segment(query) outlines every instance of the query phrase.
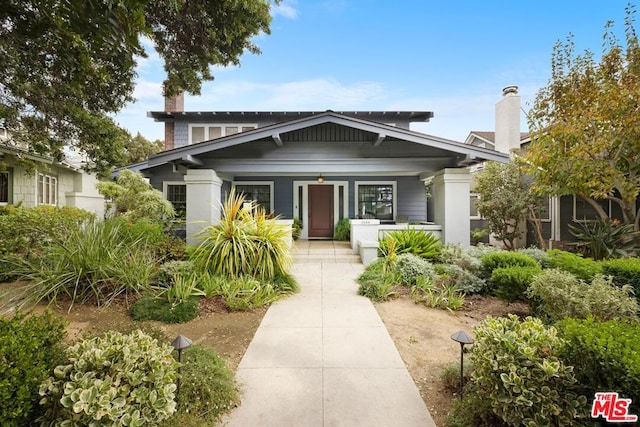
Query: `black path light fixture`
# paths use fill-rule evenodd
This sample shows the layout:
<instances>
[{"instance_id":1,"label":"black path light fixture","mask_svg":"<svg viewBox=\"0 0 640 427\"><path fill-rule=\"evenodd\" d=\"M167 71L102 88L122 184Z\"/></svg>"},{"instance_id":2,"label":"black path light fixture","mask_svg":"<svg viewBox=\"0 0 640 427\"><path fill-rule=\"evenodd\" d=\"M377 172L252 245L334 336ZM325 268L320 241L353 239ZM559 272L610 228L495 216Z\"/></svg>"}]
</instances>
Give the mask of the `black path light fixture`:
<instances>
[{"instance_id":1,"label":"black path light fixture","mask_svg":"<svg viewBox=\"0 0 640 427\"><path fill-rule=\"evenodd\" d=\"M177 349L178 355L178 362L181 363L181 354L183 349L188 348L192 344L192 340L182 335L179 335L173 340L171 344L176 351ZM181 365L178 368L178 374L176 396L176 400L178 396L180 391L180 381Z\"/></svg>"},{"instance_id":2,"label":"black path light fixture","mask_svg":"<svg viewBox=\"0 0 640 427\"><path fill-rule=\"evenodd\" d=\"M473 344L474 342L473 338L468 335L465 331L461 330L452 335L451 338L454 341L460 343L460 399L464 398L463 397L463 380L464 382L463 373L463 364L464 344Z\"/></svg>"}]
</instances>

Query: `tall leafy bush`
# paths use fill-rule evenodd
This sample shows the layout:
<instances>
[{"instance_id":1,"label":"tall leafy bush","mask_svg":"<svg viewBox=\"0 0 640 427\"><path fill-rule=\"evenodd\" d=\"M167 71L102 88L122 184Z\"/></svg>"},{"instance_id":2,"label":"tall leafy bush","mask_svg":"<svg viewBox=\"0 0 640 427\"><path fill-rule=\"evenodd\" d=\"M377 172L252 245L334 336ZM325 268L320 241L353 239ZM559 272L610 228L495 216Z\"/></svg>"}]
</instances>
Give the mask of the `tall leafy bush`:
<instances>
[{"instance_id":1,"label":"tall leafy bush","mask_svg":"<svg viewBox=\"0 0 640 427\"><path fill-rule=\"evenodd\" d=\"M350 220L347 218L341 218L337 223L335 227L334 234L334 239L340 241L350 241Z\"/></svg>"},{"instance_id":2,"label":"tall leafy bush","mask_svg":"<svg viewBox=\"0 0 640 427\"><path fill-rule=\"evenodd\" d=\"M0 382L0 418L3 426L12 427L34 425L39 412L38 399L39 384L47 378L62 356L62 348L61 343L66 334L63 320L49 313L40 316L19 314L9 319L0 317Z\"/></svg>"},{"instance_id":3,"label":"tall leafy bush","mask_svg":"<svg viewBox=\"0 0 640 427\"><path fill-rule=\"evenodd\" d=\"M576 380L571 366L563 362L558 356L564 343L558 336L555 327L545 327L539 319L529 317L521 321L513 314L506 318L497 318L489 317L474 328L476 338L471 358L473 365L472 380L475 386L475 392L489 401L492 409L506 424L514 426L569 425L576 425L586 411L586 397L576 394Z\"/></svg>"},{"instance_id":4,"label":"tall leafy bush","mask_svg":"<svg viewBox=\"0 0 640 427\"><path fill-rule=\"evenodd\" d=\"M175 395L178 364L172 356L173 348L167 344L158 344L156 340L139 330L126 335L116 332L108 332L102 336L81 341L65 350L67 362L55 368L54 375L45 380L40 387L41 403L46 411L41 421L46 424L58 424L65 421L71 425L138 425L155 425L171 416L176 410Z\"/></svg>"}]
</instances>

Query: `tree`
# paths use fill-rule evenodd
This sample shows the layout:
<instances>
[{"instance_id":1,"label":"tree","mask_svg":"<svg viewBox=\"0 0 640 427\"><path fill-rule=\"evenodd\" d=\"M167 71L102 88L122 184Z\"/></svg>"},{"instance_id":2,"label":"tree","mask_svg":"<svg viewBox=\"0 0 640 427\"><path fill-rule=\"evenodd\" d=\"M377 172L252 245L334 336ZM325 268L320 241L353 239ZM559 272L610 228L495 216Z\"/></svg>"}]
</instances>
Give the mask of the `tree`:
<instances>
[{"instance_id":1,"label":"tree","mask_svg":"<svg viewBox=\"0 0 640 427\"><path fill-rule=\"evenodd\" d=\"M110 117L132 99L137 60L146 55L141 43L141 37L150 37L163 61L167 77L164 83L164 94L170 95L185 91L199 95L202 81L212 80L211 65L237 65L244 51L259 53L258 47L250 39L261 33L269 33L270 15L270 0L233 0L229 1L187 0L0 0L0 125L6 128L11 136L10 144L59 160L64 159L63 146L70 145L93 160L93 169L103 170L120 161L122 152L128 140L126 135Z\"/></svg>"},{"instance_id":2,"label":"tree","mask_svg":"<svg viewBox=\"0 0 640 427\"><path fill-rule=\"evenodd\" d=\"M516 163L504 164L493 162L487 162L483 170L476 173L474 191L480 195L477 204L478 210L488 224L488 230L510 250L515 248L515 241L523 235L522 228L530 214L536 212L540 204L540 197L530 191L523 175Z\"/></svg>"},{"instance_id":3,"label":"tree","mask_svg":"<svg viewBox=\"0 0 640 427\"><path fill-rule=\"evenodd\" d=\"M100 193L113 202L116 214L124 217L130 220L135 220L144 218L155 221L163 221L173 218L175 214L172 204L164 198L162 193L151 186L144 178L141 174L126 169L121 171L115 182L111 181L98 182L97 186Z\"/></svg>"},{"instance_id":4,"label":"tree","mask_svg":"<svg viewBox=\"0 0 640 427\"><path fill-rule=\"evenodd\" d=\"M130 140L124 148L123 157L123 161L119 164L113 166L124 166L143 161L150 155L160 152L164 146L164 142L158 139L151 141L147 139L139 133Z\"/></svg>"},{"instance_id":5,"label":"tree","mask_svg":"<svg viewBox=\"0 0 640 427\"><path fill-rule=\"evenodd\" d=\"M602 57L598 63L589 50L582 55L575 55L572 35L563 43L559 42L555 45L552 56L552 73L548 85L539 91L528 115L531 134L531 145L525 155L523 164L534 179L534 187L538 192L559 195L575 194L590 204L602 219L608 219L608 213L599 201L611 201L621 208L624 223L632 224L635 231L640 230L640 212L636 206L640 187L640 49L634 25L635 9L631 5L626 8L625 31L626 48L622 46L613 34L613 23L606 24Z\"/></svg>"}]
</instances>

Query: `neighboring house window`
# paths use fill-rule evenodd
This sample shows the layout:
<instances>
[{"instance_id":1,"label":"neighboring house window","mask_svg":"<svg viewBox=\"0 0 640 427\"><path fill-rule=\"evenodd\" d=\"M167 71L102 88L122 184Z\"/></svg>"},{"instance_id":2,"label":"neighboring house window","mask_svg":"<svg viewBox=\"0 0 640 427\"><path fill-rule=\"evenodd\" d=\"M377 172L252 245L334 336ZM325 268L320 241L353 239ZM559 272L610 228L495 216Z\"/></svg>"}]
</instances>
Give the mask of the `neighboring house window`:
<instances>
[{"instance_id":1,"label":"neighboring house window","mask_svg":"<svg viewBox=\"0 0 640 427\"><path fill-rule=\"evenodd\" d=\"M598 217L596 210L587 202L583 199L579 197L574 195L573 198L573 219L578 222L591 221L596 220ZM611 216L611 202L608 200L600 200L596 201L603 207L608 216Z\"/></svg>"},{"instance_id":2,"label":"neighboring house window","mask_svg":"<svg viewBox=\"0 0 640 427\"><path fill-rule=\"evenodd\" d=\"M189 125L189 130L190 134L189 138L190 144L194 144L200 142L227 136L257 128L257 125L249 124L250 125L245 124L241 125L237 124L223 124L225 125L218 124L212 125L206 124Z\"/></svg>"},{"instance_id":3,"label":"neighboring house window","mask_svg":"<svg viewBox=\"0 0 640 427\"><path fill-rule=\"evenodd\" d=\"M537 215L538 213L538 219L543 222L550 222L551 220L551 197L547 197L538 210Z\"/></svg>"},{"instance_id":4,"label":"neighboring house window","mask_svg":"<svg viewBox=\"0 0 640 427\"><path fill-rule=\"evenodd\" d=\"M357 217L366 219L393 220L395 209L395 183L373 183L355 182L357 206Z\"/></svg>"},{"instance_id":5,"label":"neighboring house window","mask_svg":"<svg viewBox=\"0 0 640 427\"><path fill-rule=\"evenodd\" d=\"M268 214L274 211L273 202L273 182L258 181L256 182L235 182L233 185L237 194L244 194L245 200L249 201L252 200L256 202L258 206L261 206Z\"/></svg>"},{"instance_id":6,"label":"neighboring house window","mask_svg":"<svg viewBox=\"0 0 640 427\"><path fill-rule=\"evenodd\" d=\"M10 179L9 172L2 172L0 175L0 205L5 205L9 203L10 193Z\"/></svg>"},{"instance_id":7,"label":"neighboring house window","mask_svg":"<svg viewBox=\"0 0 640 427\"><path fill-rule=\"evenodd\" d=\"M470 196L470 219L482 219L481 215L479 212L477 203L480 198L480 195L476 193L471 193Z\"/></svg>"},{"instance_id":8,"label":"neighboring house window","mask_svg":"<svg viewBox=\"0 0 640 427\"><path fill-rule=\"evenodd\" d=\"M186 205L187 201L186 192L186 184L179 182L164 182L164 195L166 199L172 204L176 213L177 219L186 219Z\"/></svg>"},{"instance_id":9,"label":"neighboring house window","mask_svg":"<svg viewBox=\"0 0 640 427\"><path fill-rule=\"evenodd\" d=\"M57 205L57 195L58 191L57 186L57 177L48 175L46 174L38 173L37 180L37 197L38 205Z\"/></svg>"}]
</instances>

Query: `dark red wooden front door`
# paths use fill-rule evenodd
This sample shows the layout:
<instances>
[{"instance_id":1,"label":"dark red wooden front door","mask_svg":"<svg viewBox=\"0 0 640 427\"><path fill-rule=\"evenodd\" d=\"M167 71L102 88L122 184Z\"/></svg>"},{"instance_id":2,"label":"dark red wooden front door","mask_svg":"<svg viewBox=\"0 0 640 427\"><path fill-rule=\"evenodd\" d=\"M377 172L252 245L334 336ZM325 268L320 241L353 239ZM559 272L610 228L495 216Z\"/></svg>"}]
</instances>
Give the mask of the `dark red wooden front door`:
<instances>
[{"instance_id":1,"label":"dark red wooden front door","mask_svg":"<svg viewBox=\"0 0 640 427\"><path fill-rule=\"evenodd\" d=\"M308 238L333 238L334 224L333 214L334 210L333 201L333 185L308 185L309 209L309 223Z\"/></svg>"}]
</instances>

